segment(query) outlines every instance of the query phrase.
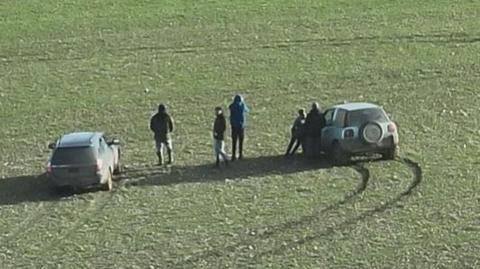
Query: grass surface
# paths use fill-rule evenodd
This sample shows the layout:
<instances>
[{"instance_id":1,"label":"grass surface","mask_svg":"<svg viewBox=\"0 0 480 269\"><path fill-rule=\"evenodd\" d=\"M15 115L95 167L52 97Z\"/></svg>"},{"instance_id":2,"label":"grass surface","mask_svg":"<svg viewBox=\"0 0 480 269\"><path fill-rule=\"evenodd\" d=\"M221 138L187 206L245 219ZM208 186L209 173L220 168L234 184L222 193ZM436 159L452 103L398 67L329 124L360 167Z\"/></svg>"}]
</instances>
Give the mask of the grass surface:
<instances>
[{"instance_id":1,"label":"grass surface","mask_svg":"<svg viewBox=\"0 0 480 269\"><path fill-rule=\"evenodd\" d=\"M480 4L476 1L268 1L60 1L6 1L0 3L0 216L0 263L2 268L76 267L144 268L150 266L162 268L282 268L289 267L318 268L477 268L480 238L479 152L480 50ZM424 179L412 192L402 195L412 183L413 173L403 162L376 162L357 167L330 168L297 160L287 162L278 157L288 142L289 128L298 107L305 107L315 99L325 106L346 100L378 102L400 123L401 155L421 164ZM74 130L102 130L123 140L124 162L128 168L112 193L92 192L63 197L53 195L41 174L49 153L46 145L60 135ZM215 105L226 106L237 91L244 94L250 107L246 160L227 170L213 171L210 131ZM178 126L175 136L176 165L168 170L152 167L155 159L148 121L159 102L167 102Z\"/></svg>"}]
</instances>

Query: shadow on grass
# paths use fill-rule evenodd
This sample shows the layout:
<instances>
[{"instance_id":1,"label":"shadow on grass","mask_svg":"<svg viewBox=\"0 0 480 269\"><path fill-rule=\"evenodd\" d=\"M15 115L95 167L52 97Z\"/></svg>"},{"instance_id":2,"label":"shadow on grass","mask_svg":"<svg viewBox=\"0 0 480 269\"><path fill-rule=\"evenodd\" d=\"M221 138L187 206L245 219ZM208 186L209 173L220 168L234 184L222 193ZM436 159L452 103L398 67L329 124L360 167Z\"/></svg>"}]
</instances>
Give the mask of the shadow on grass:
<instances>
[{"instance_id":1,"label":"shadow on grass","mask_svg":"<svg viewBox=\"0 0 480 269\"><path fill-rule=\"evenodd\" d=\"M55 191L54 187L50 183L45 173L40 175L22 176L0 179L0 205L9 205L18 204L24 202L54 201L73 194L66 191L62 192Z\"/></svg>"},{"instance_id":2,"label":"shadow on grass","mask_svg":"<svg viewBox=\"0 0 480 269\"><path fill-rule=\"evenodd\" d=\"M275 175L290 174L303 171L318 169L330 168L331 166L328 161L323 160L313 161L306 161L300 157L295 157L286 159L282 156L265 156L241 160L233 163L228 167L223 167L219 169L214 168L213 164L200 165L196 166L173 167L166 169L162 167L149 167L126 169L119 179L124 181L119 184L129 187L134 186L163 185L189 183L197 183L215 181L220 181L242 179L254 176L259 177L270 175ZM39 175L23 176L0 179L0 205L12 205L27 202L53 201L73 195L74 191L56 189L49 181L45 174Z\"/></svg>"},{"instance_id":3,"label":"shadow on grass","mask_svg":"<svg viewBox=\"0 0 480 269\"><path fill-rule=\"evenodd\" d=\"M286 175L305 171L332 168L330 161L321 159L313 161L308 161L299 156L286 158L282 155L264 156L244 159L233 162L227 167L215 168L213 164L203 164L203 165L165 168L159 167L146 167L142 169L126 169L123 177L129 181L124 184L128 186L165 185L187 183L196 183L245 179L251 177L263 177L271 175Z\"/></svg>"}]
</instances>

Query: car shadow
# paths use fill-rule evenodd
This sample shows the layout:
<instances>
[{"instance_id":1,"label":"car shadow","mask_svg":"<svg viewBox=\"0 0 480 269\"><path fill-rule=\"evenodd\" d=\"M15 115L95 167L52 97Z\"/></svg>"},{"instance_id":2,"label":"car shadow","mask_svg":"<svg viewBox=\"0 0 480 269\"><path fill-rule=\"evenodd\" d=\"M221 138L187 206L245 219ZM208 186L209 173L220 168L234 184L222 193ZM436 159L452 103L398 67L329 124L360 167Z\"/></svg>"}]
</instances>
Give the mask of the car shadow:
<instances>
[{"instance_id":1,"label":"car shadow","mask_svg":"<svg viewBox=\"0 0 480 269\"><path fill-rule=\"evenodd\" d=\"M187 183L196 183L218 181L223 181L244 179L252 177L263 177L273 175L286 175L311 170L326 169L332 167L331 162L325 159L311 160L307 160L299 155L287 158L282 155L275 155L273 156L263 156L243 159L233 162L227 167L216 168L213 163L193 166L174 166L170 168L160 167L147 167L140 169L125 169L122 178L126 179L125 186L167 185Z\"/></svg>"},{"instance_id":2,"label":"car shadow","mask_svg":"<svg viewBox=\"0 0 480 269\"><path fill-rule=\"evenodd\" d=\"M167 185L190 183L197 183L217 181L218 182L233 180L245 179L251 177L262 177L270 175L282 175L291 174L304 171L331 168L332 166L330 162L324 159L312 160L306 160L300 155L288 158L286 158L282 155L266 156L248 158L231 163L228 167L215 168L213 164L206 164L190 166L157 167L159 166L131 168L126 168L118 178L120 182L116 184L127 187L144 186ZM66 189L59 190L52 185L45 174L38 175L27 175L0 179L0 206L19 204L25 202L31 202L54 201L77 194L81 194L85 191L77 192Z\"/></svg>"},{"instance_id":3,"label":"car shadow","mask_svg":"<svg viewBox=\"0 0 480 269\"><path fill-rule=\"evenodd\" d=\"M29 175L0 179L0 205L9 205L18 204L24 202L34 202L58 200L66 196L72 195L69 192L57 192L51 184L45 174L41 174L39 175Z\"/></svg>"}]
</instances>

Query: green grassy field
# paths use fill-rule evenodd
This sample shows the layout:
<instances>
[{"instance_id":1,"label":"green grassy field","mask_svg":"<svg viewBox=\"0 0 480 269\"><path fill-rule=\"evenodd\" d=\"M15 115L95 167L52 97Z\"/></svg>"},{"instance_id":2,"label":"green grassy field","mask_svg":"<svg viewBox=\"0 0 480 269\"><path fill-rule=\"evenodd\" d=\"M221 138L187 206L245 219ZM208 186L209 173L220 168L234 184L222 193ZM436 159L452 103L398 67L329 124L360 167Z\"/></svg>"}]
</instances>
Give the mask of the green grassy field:
<instances>
[{"instance_id":1,"label":"green grassy field","mask_svg":"<svg viewBox=\"0 0 480 269\"><path fill-rule=\"evenodd\" d=\"M0 268L440 268L479 268L480 234L479 120L480 82L480 3L476 1L385 1L376 0L354 1L156 1L146 0L98 1L5 0L0 2ZM418 167L403 161L366 163L333 169L319 164L305 164L300 158L288 162L279 157L288 142L289 128L298 107L306 107L315 100L326 106L347 100L381 103L400 125L401 157L418 163L424 175L420 183ZM102 130L123 140L125 170L112 193L90 192L63 197L53 194L42 175L48 155L47 144L63 133L79 130ZM210 131L215 105L227 106L235 93L243 93L251 109L245 159L226 170L214 171ZM167 103L177 123L174 143L178 160L171 169L155 168L154 144L147 124L159 101Z\"/></svg>"}]
</instances>

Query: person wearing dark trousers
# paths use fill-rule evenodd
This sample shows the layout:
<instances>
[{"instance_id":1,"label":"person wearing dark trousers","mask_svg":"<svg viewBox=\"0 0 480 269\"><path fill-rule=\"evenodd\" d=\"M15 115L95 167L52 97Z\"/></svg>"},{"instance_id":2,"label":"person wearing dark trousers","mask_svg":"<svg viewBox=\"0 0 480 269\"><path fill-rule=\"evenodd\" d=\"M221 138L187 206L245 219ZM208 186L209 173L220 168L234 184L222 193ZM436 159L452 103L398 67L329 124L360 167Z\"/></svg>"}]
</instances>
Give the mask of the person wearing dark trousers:
<instances>
[{"instance_id":1,"label":"person wearing dark trousers","mask_svg":"<svg viewBox=\"0 0 480 269\"><path fill-rule=\"evenodd\" d=\"M237 143L238 143L239 159L243 159L243 144L245 135L246 119L246 115L249 111L249 109L241 95L235 95L233 102L229 107L230 113L230 120L232 136L232 156L231 160L235 162L236 156Z\"/></svg>"},{"instance_id":2,"label":"person wearing dark trousers","mask_svg":"<svg viewBox=\"0 0 480 269\"><path fill-rule=\"evenodd\" d=\"M221 107L215 107L215 113L216 117L214 122L213 131L213 143L216 162L215 166L220 168L220 162L222 158L226 166L228 166L228 158L224 148L225 148L224 136L226 129L226 120Z\"/></svg>"},{"instance_id":3,"label":"person wearing dark trousers","mask_svg":"<svg viewBox=\"0 0 480 269\"><path fill-rule=\"evenodd\" d=\"M319 157L321 149L321 140L322 130L325 125L325 119L320 107L318 103L314 102L310 111L307 115L305 123L305 135L306 133L305 142L305 153L308 158L314 158Z\"/></svg>"},{"instance_id":4,"label":"person wearing dark trousers","mask_svg":"<svg viewBox=\"0 0 480 269\"><path fill-rule=\"evenodd\" d=\"M305 132L305 128L304 128L306 117L305 110L303 109L298 110L298 115L293 124L291 130L291 139L287 148L285 155L287 157L295 154L295 153L301 145L303 150L303 148Z\"/></svg>"},{"instance_id":5,"label":"person wearing dark trousers","mask_svg":"<svg viewBox=\"0 0 480 269\"><path fill-rule=\"evenodd\" d=\"M168 164L173 164L173 150L172 145L171 134L174 130L174 121L167 111L165 104L160 104L158 108L158 112L151 118L150 123L150 128L154 133L154 137L156 145L156 153L158 157L158 165L163 165L163 153L165 147L168 155Z\"/></svg>"}]
</instances>

